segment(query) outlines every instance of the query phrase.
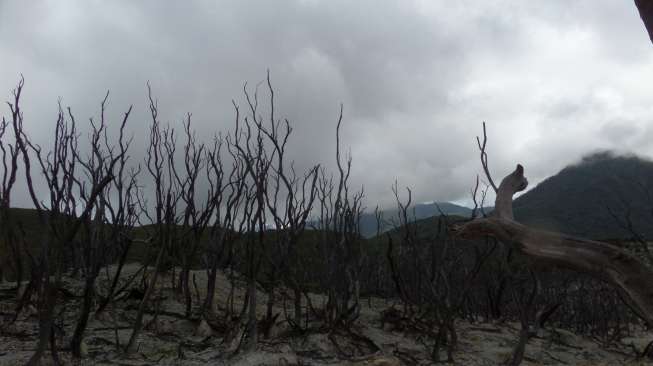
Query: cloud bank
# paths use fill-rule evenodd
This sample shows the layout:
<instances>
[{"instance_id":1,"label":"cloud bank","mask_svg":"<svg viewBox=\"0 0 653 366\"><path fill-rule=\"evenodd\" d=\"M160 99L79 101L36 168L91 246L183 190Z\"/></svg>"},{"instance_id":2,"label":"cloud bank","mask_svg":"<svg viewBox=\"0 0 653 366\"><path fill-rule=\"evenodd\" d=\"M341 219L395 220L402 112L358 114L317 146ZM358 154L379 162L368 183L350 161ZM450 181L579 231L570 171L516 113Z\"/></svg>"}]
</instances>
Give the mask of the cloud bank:
<instances>
[{"instance_id":1,"label":"cloud bank","mask_svg":"<svg viewBox=\"0 0 653 366\"><path fill-rule=\"evenodd\" d=\"M390 185L412 186L416 201L466 201L479 167L475 136L481 132L481 122L487 120L490 162L496 180L522 162L531 183L536 183L591 151L609 148L653 157L653 49L633 3L608 0L590 0L531 2L515 0L479 1L347 1L343 0L158 2L153 1L86 1L0 2L0 95L7 99L21 72L27 81L23 101L26 128L36 141L45 145L51 135L59 97L74 110L79 122L97 114L105 90L111 90L109 115L116 124L130 104L135 105L129 128L137 139L146 137L148 121L145 84L149 79L160 103L162 120L178 126L186 112L192 112L195 129L204 137L233 126L232 98L241 104L244 81L253 85L264 79L267 68L271 73L279 115L289 118L294 128L289 154L301 168L317 162L334 167L335 127L341 102L344 106L343 143L353 154L353 185L365 185L368 206L391 203ZM29 205L26 197L17 196L16 205ZM136 143L133 158L143 157Z\"/></svg>"}]
</instances>

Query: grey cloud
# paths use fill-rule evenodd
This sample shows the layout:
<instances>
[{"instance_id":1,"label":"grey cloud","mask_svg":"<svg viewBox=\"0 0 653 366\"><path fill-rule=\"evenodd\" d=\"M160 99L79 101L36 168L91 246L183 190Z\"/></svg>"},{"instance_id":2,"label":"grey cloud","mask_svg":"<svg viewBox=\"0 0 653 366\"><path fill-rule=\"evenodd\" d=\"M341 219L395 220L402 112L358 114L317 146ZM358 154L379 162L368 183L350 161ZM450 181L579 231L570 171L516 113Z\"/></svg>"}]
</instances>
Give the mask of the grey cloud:
<instances>
[{"instance_id":1,"label":"grey cloud","mask_svg":"<svg viewBox=\"0 0 653 366\"><path fill-rule=\"evenodd\" d=\"M0 94L7 98L21 71L27 79L24 102L27 129L42 144L51 133L58 97L73 108L80 122L98 113L99 102L107 89L111 89L110 117L116 121L131 103L135 107L130 126L137 139L144 139L148 121L145 82L150 80L160 103L162 120L177 126L186 112L192 112L195 127L203 138L233 126L232 98L241 104L243 82L252 86L264 79L267 68L271 70L279 116L288 117L295 128L290 152L300 168L317 162L333 168L335 128L340 103L344 103L343 143L353 152L353 184L366 186L368 206L390 203L390 186L397 178L400 185L413 187L416 201L465 200L479 168L475 139L484 120L488 121L491 163L497 179L521 161L534 184L591 150L620 147L627 140L633 152L653 156L649 142L629 135L650 130L652 84L645 81L653 77L651 45L633 3L599 0L528 2L513 0L492 1L301 1L245 1L130 2L0 2ZM138 143L133 154L135 159L143 158Z\"/></svg>"}]
</instances>

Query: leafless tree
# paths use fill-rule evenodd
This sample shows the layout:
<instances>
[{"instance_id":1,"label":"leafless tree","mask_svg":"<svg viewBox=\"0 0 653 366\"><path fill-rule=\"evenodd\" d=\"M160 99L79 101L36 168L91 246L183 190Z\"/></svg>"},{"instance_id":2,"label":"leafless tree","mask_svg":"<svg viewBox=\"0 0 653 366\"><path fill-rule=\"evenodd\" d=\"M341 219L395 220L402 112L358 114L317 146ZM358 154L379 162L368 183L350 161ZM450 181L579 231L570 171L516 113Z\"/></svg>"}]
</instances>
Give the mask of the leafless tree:
<instances>
[{"instance_id":1,"label":"leafless tree","mask_svg":"<svg viewBox=\"0 0 653 366\"><path fill-rule=\"evenodd\" d=\"M4 116L0 122L0 150L2 154L2 184L0 187L0 252L6 260L0 266L7 269L11 265L9 258L13 260L14 271L13 276L17 285L17 292L20 287L23 276L23 269L22 250L15 224L10 213L11 203L11 193L17 179L18 167L19 148L14 144L9 143L8 127L14 126L15 130L19 135L22 134L22 116L19 105L21 93L25 80L21 77L17 87L14 91L14 100L9 103L12 113L10 121L7 121ZM4 270L0 268L0 282L2 282L4 277ZM7 254L11 251L11 255Z\"/></svg>"},{"instance_id":2,"label":"leafless tree","mask_svg":"<svg viewBox=\"0 0 653 366\"><path fill-rule=\"evenodd\" d=\"M37 292L39 309L39 337L36 352L29 361L29 365L38 365L49 341L54 362L60 363L57 355L53 324L54 309L57 303L57 292L65 266L63 255L65 247L70 245L83 223L92 214L96 201L106 186L113 180L112 171L115 161L107 163L109 167L101 172L93 183L87 188L89 192L81 211L78 211L78 202L73 192L76 182L76 175L78 140L74 117L69 107L66 114L60 104L59 112L56 122L52 151L44 155L40 146L33 144L22 130L22 116L16 104L12 104L12 111L19 116L14 126L16 145L20 149L25 167L25 174L28 188L34 205L37 209L42 226L47 229L42 232L40 254L32 265L31 287ZM37 198L31 174L31 157L35 157L49 191L49 200L47 204L40 202Z\"/></svg>"},{"instance_id":3,"label":"leafless tree","mask_svg":"<svg viewBox=\"0 0 653 366\"><path fill-rule=\"evenodd\" d=\"M317 201L319 212L319 227L322 237L320 245L325 263L325 281L323 287L327 289L328 300L325 308L324 316L327 324L334 328L342 326L346 328L359 316L360 306L361 240L359 226L362 208L363 189L352 192L349 181L352 160L350 155L343 161L340 143L340 130L343 118L343 110L341 105L336 131L336 162L338 170L336 178L327 175L325 169L320 169L320 177L318 181Z\"/></svg>"},{"instance_id":4,"label":"leafless tree","mask_svg":"<svg viewBox=\"0 0 653 366\"><path fill-rule=\"evenodd\" d=\"M71 348L74 357L82 357L81 346L88 320L95 298L95 283L102 267L108 264L106 260L110 247L113 242L111 236L111 224L121 224L119 219L117 223L109 222L107 216L109 191L112 185L108 184L98 191L96 200L92 203L90 194L98 189L99 185L104 177L118 177L118 180L111 180L117 185L121 184L122 172L116 172L116 165L119 169L124 166L126 150L122 139L124 128L131 112L131 107L126 112L120 125L120 152L114 153L115 147L109 143L105 118L105 111L109 92L105 97L101 104L100 122L90 121L92 128L89 139L89 153L87 157L80 156L78 150L73 150L74 157L83 169L85 177L74 177L78 190L78 196L81 203L88 207L93 207L93 218L89 216L82 218L82 235L78 243L82 259L81 263L85 280L83 299L78 321L71 340Z\"/></svg>"},{"instance_id":5,"label":"leafless tree","mask_svg":"<svg viewBox=\"0 0 653 366\"><path fill-rule=\"evenodd\" d=\"M174 177L174 172L176 141L175 130L169 127L162 128L158 116L158 104L153 98L150 86L148 85L149 106L152 122L150 129L150 140L147 148L146 167L153 182L155 207L153 216L144 209L144 213L150 221L152 232L148 234L155 246L156 252L156 257L153 270L147 282L145 292L138 309L131 336L125 349L128 354L136 351L136 341L143 326L143 317L151 297L155 291L160 273L162 269L164 254L172 249L176 242L178 220L177 213L178 203L181 198L180 188L177 181Z\"/></svg>"},{"instance_id":6,"label":"leafless tree","mask_svg":"<svg viewBox=\"0 0 653 366\"><path fill-rule=\"evenodd\" d=\"M124 266L133 243L134 228L140 215L138 201L139 195L138 177L141 171L140 165L136 167L130 167L128 151L133 139L125 137L125 127L128 117L126 112L119 130L117 149L106 149L112 161L117 156L118 157L116 178L108 188L107 194L103 196L103 203L106 209L110 223L109 230L109 240L111 244L107 255L111 262L117 260L117 267L112 277L107 269L106 274L107 278L111 283L104 298L96 311L97 316L102 313L117 294L117 288ZM105 138L105 145L109 146L108 138Z\"/></svg>"},{"instance_id":7,"label":"leafless tree","mask_svg":"<svg viewBox=\"0 0 653 366\"><path fill-rule=\"evenodd\" d=\"M292 129L288 120L276 120L274 114L274 93L268 72L267 84L271 100L272 110L268 127L262 124L257 126L267 138L267 142L272 145L273 154L275 158L272 163L269 181L270 186L266 191L266 201L268 211L273 221L274 227L271 242L267 247L265 258L268 265L267 274L267 285L268 299L266 315L267 331L274 321L273 308L275 301L275 289L278 283L282 280L294 290L294 316L291 322L298 327L302 319L301 302L303 294L299 280L301 261L298 243L306 227L308 217L312 210L317 191L318 166L311 167L300 179L297 174L293 162L288 163L285 156L286 148Z\"/></svg>"},{"instance_id":8,"label":"leafless tree","mask_svg":"<svg viewBox=\"0 0 653 366\"><path fill-rule=\"evenodd\" d=\"M187 114L184 126L184 132L186 139L184 147L184 169L180 176L174 164L171 165L176 182L179 187L181 201L183 205L183 220L181 224L184 231L180 237L180 242L177 246L182 262L182 266L179 279L179 287L183 294L186 307L186 317L191 317L192 299L190 283L190 268L196 262L197 252L200 247L201 241L213 213L216 200L212 199L206 199L204 204L200 204L197 195L198 181L208 163L204 144L198 142L195 134L191 129L191 115ZM214 190L214 185L208 185ZM208 191L209 196L214 192ZM219 151L212 154L219 154Z\"/></svg>"},{"instance_id":9,"label":"leafless tree","mask_svg":"<svg viewBox=\"0 0 653 366\"><path fill-rule=\"evenodd\" d=\"M452 362L458 339L455 322L462 313L484 265L496 249L496 243L488 241L478 243L459 241L450 236L448 218L443 214L429 221L429 226L416 222L415 213L411 214L412 192L407 188L407 198L402 202L396 182L392 189L397 205L397 218L395 230L386 233L387 243L386 255L395 292L402 302L404 326L427 334L434 340L431 355L433 362L441 362L440 351L446 345L447 361ZM397 317L391 310L382 317Z\"/></svg>"},{"instance_id":10,"label":"leafless tree","mask_svg":"<svg viewBox=\"0 0 653 366\"><path fill-rule=\"evenodd\" d=\"M268 222L266 220L266 198L269 181L269 174L274 156L274 152L270 153L266 147L263 120L259 110L257 89L252 95L248 90L245 83L244 90L249 112L242 120L236 118L236 126L229 142L238 154L238 158L243 164L248 187L245 201L246 232L243 255L244 261L244 269L247 280L246 304L243 308L243 314L247 309L247 322L242 344L245 351L255 350L258 341L257 298L257 279L262 258L262 250L264 246ZM274 122L273 93L270 99L270 119Z\"/></svg>"},{"instance_id":11,"label":"leafless tree","mask_svg":"<svg viewBox=\"0 0 653 366\"><path fill-rule=\"evenodd\" d=\"M213 313L216 284L216 277L219 269L225 269L233 263L234 255L234 242L238 236L236 227L240 209L242 208L244 193L246 187L244 178L245 174L244 167L234 151L229 149L230 155L233 159L231 169L226 182L224 165L221 154L224 139L216 135L212 149L207 152L208 158L207 172L209 184L209 191L208 196L215 209L210 229L206 255L207 259L207 290L202 312L205 317Z\"/></svg>"}]
</instances>

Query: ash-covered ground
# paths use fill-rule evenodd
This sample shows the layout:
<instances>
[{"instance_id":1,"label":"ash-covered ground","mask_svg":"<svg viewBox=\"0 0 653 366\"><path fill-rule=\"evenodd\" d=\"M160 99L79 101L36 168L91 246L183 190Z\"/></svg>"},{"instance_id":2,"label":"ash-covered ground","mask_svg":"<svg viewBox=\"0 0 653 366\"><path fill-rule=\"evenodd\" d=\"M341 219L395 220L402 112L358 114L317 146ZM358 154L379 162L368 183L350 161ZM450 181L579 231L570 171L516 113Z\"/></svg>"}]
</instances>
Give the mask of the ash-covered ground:
<instances>
[{"instance_id":1,"label":"ash-covered ground","mask_svg":"<svg viewBox=\"0 0 653 366\"><path fill-rule=\"evenodd\" d=\"M78 315L83 288L83 280L65 277L55 313L59 315L56 324L58 354L63 363L89 365L388 365L433 365L431 354L433 340L398 319L391 321L393 301L378 298L366 299L359 318L349 331L328 331L317 324L301 334L293 330L285 319L291 305L284 309L282 300L274 310L277 316L266 337L261 333L256 351L244 352L239 348L245 328L233 316L230 321L226 311L232 306L227 297L231 290L231 282L225 274L219 275L215 316L206 320L196 317L185 318L183 299L172 288L172 278L170 272L158 280L159 286L144 319L145 328L139 337L137 353L127 356L122 351L129 338L140 300L140 281L136 280L103 313L91 315L84 342L84 357L81 361L71 358L68 344ZM631 331L632 335L609 344L553 327L546 327L527 343L523 365L640 365L651 361L637 356L653 338L653 332L635 329ZM519 324L511 322L469 322L457 321L458 345L453 356L455 365L498 365L509 359L519 336ZM35 350L38 328L37 312L33 305L26 306L14 321L17 302L13 283L1 283L0 288L0 313L2 317L0 328L0 365L24 365ZM233 290L233 307L237 316L245 296L245 283L237 278ZM193 271L197 291L194 296L203 296L206 280L205 271ZM103 273L97 282L97 290L101 295L108 285L110 273ZM124 270L125 281L141 267L131 263ZM266 304L267 294L259 288L259 304ZM325 300L319 295L311 295L312 303L319 304ZM49 349L41 364L53 364ZM259 319L265 319L265 306L259 305ZM440 359L447 359L443 351Z\"/></svg>"}]
</instances>

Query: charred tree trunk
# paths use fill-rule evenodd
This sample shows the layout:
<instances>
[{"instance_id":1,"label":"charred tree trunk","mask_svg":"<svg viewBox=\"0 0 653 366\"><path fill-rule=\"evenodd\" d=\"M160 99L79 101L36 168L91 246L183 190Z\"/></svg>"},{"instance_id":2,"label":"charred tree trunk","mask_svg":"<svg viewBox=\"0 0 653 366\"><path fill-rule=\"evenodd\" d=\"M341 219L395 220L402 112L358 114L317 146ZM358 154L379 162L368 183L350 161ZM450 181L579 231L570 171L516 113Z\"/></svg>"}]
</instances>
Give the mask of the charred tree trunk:
<instances>
[{"instance_id":1,"label":"charred tree trunk","mask_svg":"<svg viewBox=\"0 0 653 366\"><path fill-rule=\"evenodd\" d=\"M147 286L145 293L141 301L130 338L125 350L126 353L133 353L136 349L136 341L143 325L143 316L145 312L147 304L153 292L157 282L163 255L165 248L164 242L162 243L157 255L153 273L152 274L152 278Z\"/></svg>"},{"instance_id":2,"label":"charred tree trunk","mask_svg":"<svg viewBox=\"0 0 653 366\"><path fill-rule=\"evenodd\" d=\"M37 279L38 283L37 288L39 295L39 324L38 341L36 351L29 360L27 364L29 366L39 365L42 357L45 352L48 343L52 334L53 316L53 311L55 300L54 291L52 291L49 276L46 271L48 277ZM44 274L40 273L38 274L42 276Z\"/></svg>"},{"instance_id":3,"label":"charred tree trunk","mask_svg":"<svg viewBox=\"0 0 653 366\"><path fill-rule=\"evenodd\" d=\"M217 272L217 261L212 262L210 270L208 271L207 288L207 294L203 305L203 309L202 313L206 314L207 312L212 314L214 305L215 291Z\"/></svg>"},{"instance_id":4,"label":"charred tree trunk","mask_svg":"<svg viewBox=\"0 0 653 366\"><path fill-rule=\"evenodd\" d=\"M301 301L302 296L302 292L298 285L295 285L293 290L294 294L294 323L299 327L302 321L302 299Z\"/></svg>"},{"instance_id":5,"label":"charred tree trunk","mask_svg":"<svg viewBox=\"0 0 653 366\"><path fill-rule=\"evenodd\" d=\"M257 303L256 279L251 275L248 279L247 291L248 303L248 318L246 330L247 335L247 339L245 347L245 351L251 351L255 350L258 340L258 328L256 311Z\"/></svg>"},{"instance_id":6,"label":"charred tree trunk","mask_svg":"<svg viewBox=\"0 0 653 366\"><path fill-rule=\"evenodd\" d=\"M125 265L128 253L131 246L131 241L128 241L127 246L123 250L121 254L116 272L113 277L109 290L106 297L102 302L96 311L96 314L101 314L111 302L113 299L124 265Z\"/></svg>"},{"instance_id":7,"label":"charred tree trunk","mask_svg":"<svg viewBox=\"0 0 653 366\"><path fill-rule=\"evenodd\" d=\"M87 326L89 315L92 309L93 299L95 296L94 285L96 276L89 276L86 281L86 283L80 316L74 331L71 341L71 349L74 357L81 358L82 354L81 346L85 330Z\"/></svg>"},{"instance_id":8,"label":"charred tree trunk","mask_svg":"<svg viewBox=\"0 0 653 366\"><path fill-rule=\"evenodd\" d=\"M180 273L180 281L181 289L183 294L185 307L185 314L186 318L190 318L192 309L192 297L190 287L190 269L188 264L185 264Z\"/></svg>"}]
</instances>

